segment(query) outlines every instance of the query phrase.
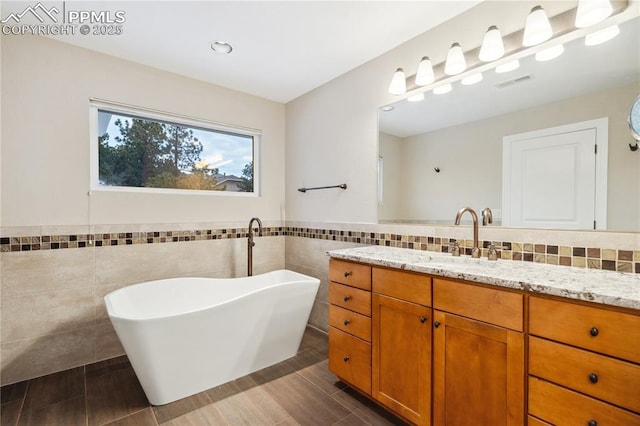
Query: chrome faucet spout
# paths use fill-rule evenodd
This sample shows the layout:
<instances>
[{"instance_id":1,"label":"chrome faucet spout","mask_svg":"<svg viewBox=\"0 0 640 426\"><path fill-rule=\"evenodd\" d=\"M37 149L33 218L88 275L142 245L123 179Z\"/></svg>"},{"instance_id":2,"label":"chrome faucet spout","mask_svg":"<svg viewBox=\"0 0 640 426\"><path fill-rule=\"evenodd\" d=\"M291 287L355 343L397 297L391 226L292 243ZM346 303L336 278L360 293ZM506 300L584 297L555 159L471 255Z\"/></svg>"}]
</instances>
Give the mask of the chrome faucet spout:
<instances>
[{"instance_id":1,"label":"chrome faucet spout","mask_svg":"<svg viewBox=\"0 0 640 426\"><path fill-rule=\"evenodd\" d=\"M262 236L263 229L262 224L260 219L254 216L250 221L248 227L248 248L247 252L248 256L248 276L252 276L252 270L253 256L252 251L255 244L253 240L253 225L256 221L258 225L258 236Z\"/></svg>"},{"instance_id":2,"label":"chrome faucet spout","mask_svg":"<svg viewBox=\"0 0 640 426\"><path fill-rule=\"evenodd\" d=\"M462 216L465 212L469 212L471 214L473 221L473 246L471 254L473 258L480 258L480 251L478 237L478 217L476 213L471 207L466 207L459 210L456 215L455 221L455 225L460 225L460 221Z\"/></svg>"}]
</instances>

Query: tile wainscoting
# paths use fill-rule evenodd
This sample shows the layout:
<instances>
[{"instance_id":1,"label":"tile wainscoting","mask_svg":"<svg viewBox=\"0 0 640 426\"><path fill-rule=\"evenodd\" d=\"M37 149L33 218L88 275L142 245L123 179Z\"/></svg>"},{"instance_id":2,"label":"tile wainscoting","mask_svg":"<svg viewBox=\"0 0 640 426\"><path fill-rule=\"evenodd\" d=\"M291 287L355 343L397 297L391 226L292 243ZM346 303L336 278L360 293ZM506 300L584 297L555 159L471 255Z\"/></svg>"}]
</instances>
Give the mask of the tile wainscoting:
<instances>
[{"instance_id":1,"label":"tile wainscoting","mask_svg":"<svg viewBox=\"0 0 640 426\"><path fill-rule=\"evenodd\" d=\"M187 224L104 225L69 227L27 227L3 228L1 238L1 322L2 384L14 383L121 355L122 349L108 319L103 301L104 294L137 282L180 276L233 277L246 275L246 225L235 223ZM378 245L447 252L450 241L455 240L468 250L472 244L470 227L436 227L399 225L293 222L265 222L264 236L256 239L254 251L254 272L260 273L284 267L322 279L309 323L322 330L327 330L327 303L328 260L325 251L362 245ZM507 249L501 251L501 261L531 261L567 266L615 270L626 273L640 273L640 234L503 229L489 227L480 229L483 248L492 242Z\"/></svg>"}]
</instances>

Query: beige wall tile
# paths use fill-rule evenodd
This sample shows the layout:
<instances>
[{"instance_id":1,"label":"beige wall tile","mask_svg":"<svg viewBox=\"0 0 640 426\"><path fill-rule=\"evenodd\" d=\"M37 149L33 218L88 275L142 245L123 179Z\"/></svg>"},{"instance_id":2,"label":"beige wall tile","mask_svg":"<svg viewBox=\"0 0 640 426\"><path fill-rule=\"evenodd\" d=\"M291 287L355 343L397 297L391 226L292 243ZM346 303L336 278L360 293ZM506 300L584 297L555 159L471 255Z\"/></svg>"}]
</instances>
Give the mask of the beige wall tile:
<instances>
[{"instance_id":1,"label":"beige wall tile","mask_svg":"<svg viewBox=\"0 0 640 426\"><path fill-rule=\"evenodd\" d=\"M83 288L63 291L40 293L15 297L3 297L1 302L2 310L2 320L1 341L4 342L52 334L64 331L88 327L95 325L94 289L90 288Z\"/></svg>"},{"instance_id":2,"label":"beige wall tile","mask_svg":"<svg viewBox=\"0 0 640 426\"><path fill-rule=\"evenodd\" d=\"M80 249L71 249L49 250L14 253L2 253L0 258L2 262L2 296L16 296L40 292L64 290L87 287L91 287L95 284L94 275L94 248L82 248Z\"/></svg>"},{"instance_id":3,"label":"beige wall tile","mask_svg":"<svg viewBox=\"0 0 640 426\"><path fill-rule=\"evenodd\" d=\"M325 302L316 299L313 306L308 323L313 326L319 329L324 331L328 331L328 308L329 304Z\"/></svg>"},{"instance_id":4,"label":"beige wall tile","mask_svg":"<svg viewBox=\"0 0 640 426\"><path fill-rule=\"evenodd\" d=\"M123 355L125 352L115 331L111 323L107 322L108 323L98 324L95 328L95 345L96 343L95 352L95 361L99 361Z\"/></svg>"},{"instance_id":5,"label":"beige wall tile","mask_svg":"<svg viewBox=\"0 0 640 426\"><path fill-rule=\"evenodd\" d=\"M93 362L95 358L95 327L85 328L37 338L20 340L5 343L1 344L1 385L8 384L87 364Z\"/></svg>"}]
</instances>

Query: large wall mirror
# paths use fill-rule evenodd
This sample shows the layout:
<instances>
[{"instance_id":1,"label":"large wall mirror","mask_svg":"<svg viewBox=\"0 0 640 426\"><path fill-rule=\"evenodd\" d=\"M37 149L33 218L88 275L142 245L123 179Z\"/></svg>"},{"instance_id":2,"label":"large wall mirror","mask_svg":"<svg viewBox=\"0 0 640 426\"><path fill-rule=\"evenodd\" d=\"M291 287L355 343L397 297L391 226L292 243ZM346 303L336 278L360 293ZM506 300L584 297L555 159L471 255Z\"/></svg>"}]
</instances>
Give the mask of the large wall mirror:
<instances>
[{"instance_id":1,"label":"large wall mirror","mask_svg":"<svg viewBox=\"0 0 640 426\"><path fill-rule=\"evenodd\" d=\"M437 96L429 91L422 102L397 101L390 112L379 109L379 223L453 224L457 209L468 205L479 212L487 206L494 211L494 225L573 229L599 229L613 231L640 232L640 151L630 151L631 137L627 120L630 108L640 91L640 18L636 17L620 24L620 33L616 38L595 46L586 46L583 37L566 43L564 55L542 63L532 56L520 59L520 68L500 75L492 69L485 71L482 82L467 86L455 83L451 92ZM503 213L512 208L504 205L504 144L515 137L556 129L563 130L584 122L600 124L592 130L605 145L603 151L607 161L596 172L605 172L594 185L600 185L599 199L605 203L599 207L605 218L594 227L591 223L565 226L556 224L519 225L510 219L503 222ZM551 150L547 157L537 156L545 167L535 166L529 177L543 184L528 201L536 209L568 202L555 191L559 188L566 188L586 178L566 171L573 154L564 159ZM554 169L547 171L546 162Z\"/></svg>"}]
</instances>

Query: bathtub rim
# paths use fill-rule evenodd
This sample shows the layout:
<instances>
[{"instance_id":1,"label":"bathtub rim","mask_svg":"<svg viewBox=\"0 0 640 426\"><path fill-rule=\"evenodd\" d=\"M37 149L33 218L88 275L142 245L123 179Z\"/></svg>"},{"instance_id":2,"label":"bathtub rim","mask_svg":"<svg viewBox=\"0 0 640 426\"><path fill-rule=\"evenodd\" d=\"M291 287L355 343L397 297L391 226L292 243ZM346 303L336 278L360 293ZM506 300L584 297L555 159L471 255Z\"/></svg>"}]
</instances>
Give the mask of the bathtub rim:
<instances>
[{"instance_id":1,"label":"bathtub rim","mask_svg":"<svg viewBox=\"0 0 640 426\"><path fill-rule=\"evenodd\" d=\"M315 283L316 293L320 284L321 280L311 276L287 269L280 269L256 275L231 278L195 277L180 277L166 278L141 282L133 284L114 290L103 297L109 318L126 321L148 321L161 320L199 313L214 308L233 303L247 297L272 289L288 285L297 284L304 284L311 285ZM220 302L195 309L185 310L175 313L158 316L135 317L130 315L125 315L114 313L113 302L112 300L116 294L130 290L134 287L140 287L154 283L160 283L177 280L206 280L211 281L248 280L265 275L278 273L282 271L289 273L295 274L294 278L283 282L279 282L247 292Z\"/></svg>"}]
</instances>

